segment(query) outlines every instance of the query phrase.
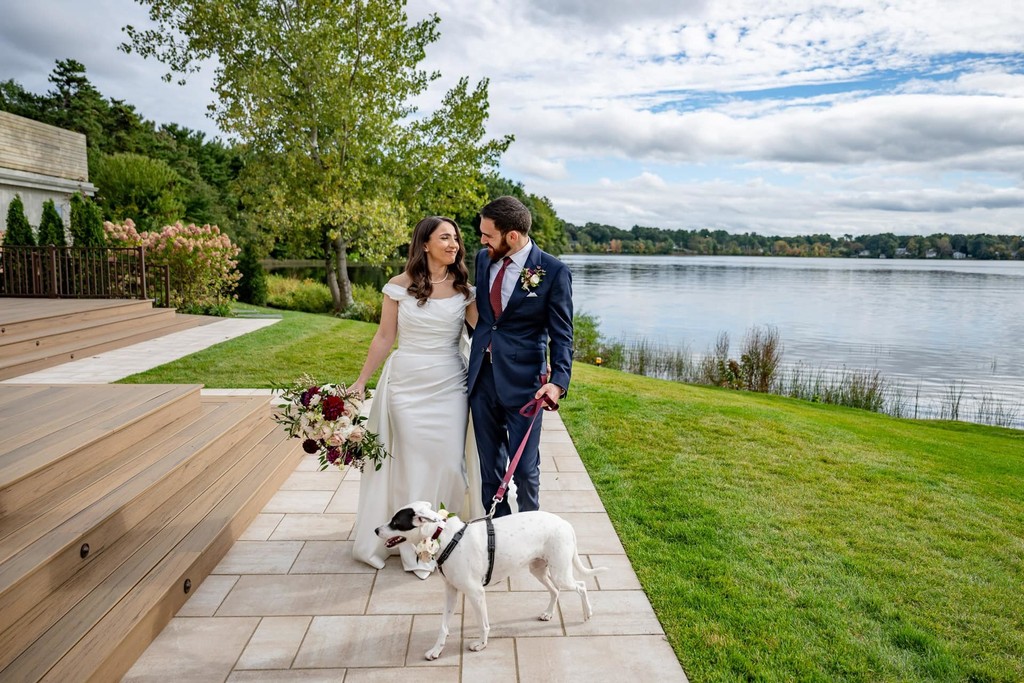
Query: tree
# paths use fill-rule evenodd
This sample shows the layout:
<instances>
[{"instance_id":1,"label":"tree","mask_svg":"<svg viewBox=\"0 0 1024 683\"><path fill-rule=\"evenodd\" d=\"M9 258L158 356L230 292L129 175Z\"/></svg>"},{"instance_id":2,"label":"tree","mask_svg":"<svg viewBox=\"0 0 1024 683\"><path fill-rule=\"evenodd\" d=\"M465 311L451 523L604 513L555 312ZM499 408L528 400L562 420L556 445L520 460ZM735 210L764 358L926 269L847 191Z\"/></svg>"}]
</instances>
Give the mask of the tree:
<instances>
[{"instance_id":1,"label":"tree","mask_svg":"<svg viewBox=\"0 0 1024 683\"><path fill-rule=\"evenodd\" d=\"M25 214L23 201L17 193L9 205L6 224L7 228L3 243L8 246L35 246L36 242L32 229Z\"/></svg>"},{"instance_id":2,"label":"tree","mask_svg":"<svg viewBox=\"0 0 1024 683\"><path fill-rule=\"evenodd\" d=\"M294 245L323 253L336 311L353 304L347 269L348 257L380 265L408 236L408 227L428 205L431 211L478 200L480 169L493 165L511 139L484 141L483 121L487 118L486 81L469 92L468 83L461 81L432 116L420 117L410 101L440 75L419 70L427 46L439 38L436 14L409 26L402 0L240 0L231 4L201 0L142 0L157 28L143 31L125 27L130 40L122 49L158 59L184 78L206 59L217 60L212 115L222 130L239 136L249 153L243 179L259 223L280 231Z\"/></svg>"},{"instance_id":3,"label":"tree","mask_svg":"<svg viewBox=\"0 0 1024 683\"><path fill-rule=\"evenodd\" d=\"M180 220L184 213L181 188L181 178L168 164L160 160L129 153L100 156L92 179L98 190L97 196L106 219L116 222L131 218L141 231L152 231Z\"/></svg>"},{"instance_id":4,"label":"tree","mask_svg":"<svg viewBox=\"0 0 1024 683\"><path fill-rule=\"evenodd\" d=\"M101 210L97 204L89 198L79 192L73 195L70 201L70 231L73 247L100 247L105 245L106 239L103 231Z\"/></svg>"},{"instance_id":5,"label":"tree","mask_svg":"<svg viewBox=\"0 0 1024 683\"><path fill-rule=\"evenodd\" d=\"M86 134L89 147L100 149L105 142L104 125L109 113L109 104L87 78L85 66L74 59L57 60L54 70L48 79L56 88L48 93L49 105L49 124Z\"/></svg>"},{"instance_id":6,"label":"tree","mask_svg":"<svg viewBox=\"0 0 1024 683\"><path fill-rule=\"evenodd\" d=\"M44 201L40 224L38 229L37 244L41 246L51 245L56 246L66 246L66 242L65 227L62 219L52 199L48 199Z\"/></svg>"}]
</instances>

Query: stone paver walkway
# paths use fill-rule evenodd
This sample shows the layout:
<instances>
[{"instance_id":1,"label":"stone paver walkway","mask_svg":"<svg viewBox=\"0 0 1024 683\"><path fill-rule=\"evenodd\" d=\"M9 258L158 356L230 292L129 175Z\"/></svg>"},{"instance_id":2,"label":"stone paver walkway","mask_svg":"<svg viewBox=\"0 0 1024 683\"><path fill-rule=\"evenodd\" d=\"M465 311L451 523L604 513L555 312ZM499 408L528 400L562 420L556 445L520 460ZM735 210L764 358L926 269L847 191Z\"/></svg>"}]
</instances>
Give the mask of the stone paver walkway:
<instances>
[{"instance_id":1,"label":"stone paver walkway","mask_svg":"<svg viewBox=\"0 0 1024 683\"><path fill-rule=\"evenodd\" d=\"M687 680L636 577L558 413L545 414L542 432L542 507L573 523L584 564L608 567L610 571L587 580L595 617L584 623L579 597L563 593L554 619L543 623L536 618L548 602L545 590L526 570L488 588L489 644L483 652L468 652L467 644L479 635L474 614L465 614L462 596L446 647L440 658L430 663L422 656L435 640L443 606L444 580L435 574L423 582L402 570L396 556L380 572L351 559L351 538L358 498L359 472L318 471L315 456L307 456L219 564L124 677L124 681L240 683L252 681L369 683L412 680L467 683L649 681L675 683ZM11 383L107 383L175 359L277 321L270 319L228 319L7 380ZM267 390L203 390L203 394L262 394Z\"/></svg>"},{"instance_id":2,"label":"stone paver walkway","mask_svg":"<svg viewBox=\"0 0 1024 683\"><path fill-rule=\"evenodd\" d=\"M558 413L547 413L542 428L542 507L573 523L583 563L610 569L587 582L595 615L585 623L577 594L562 592L555 618L546 623L536 619L547 603L546 590L525 570L491 587L486 595L492 631L485 651L469 652L468 643L479 635L475 616L462 597L444 653L432 663L423 657L436 638L444 599L444 580L435 573L424 582L403 571L396 556L380 572L351 559L352 533L358 497L359 471L319 471L316 457L308 455L205 581L127 674L123 681L226 681L372 682L421 680L435 682L558 682L638 681L681 682L687 680L639 583Z\"/></svg>"}]
</instances>

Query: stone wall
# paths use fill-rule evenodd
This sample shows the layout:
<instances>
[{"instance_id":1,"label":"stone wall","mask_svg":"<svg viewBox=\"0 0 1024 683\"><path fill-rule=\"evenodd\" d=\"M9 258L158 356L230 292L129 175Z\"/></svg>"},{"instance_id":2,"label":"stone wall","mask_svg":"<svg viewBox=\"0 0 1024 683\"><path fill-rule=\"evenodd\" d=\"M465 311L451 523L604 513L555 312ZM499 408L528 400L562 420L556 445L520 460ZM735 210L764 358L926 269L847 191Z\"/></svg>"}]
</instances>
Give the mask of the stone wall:
<instances>
[{"instance_id":1,"label":"stone wall","mask_svg":"<svg viewBox=\"0 0 1024 683\"><path fill-rule=\"evenodd\" d=\"M82 134L41 123L0 111L0 230L6 230L6 217L9 206L16 193L21 196L29 222L35 227L40 223L43 201L50 199L54 201L66 225L70 222L70 198L77 190L91 196L96 189L88 180L86 137Z\"/></svg>"}]
</instances>

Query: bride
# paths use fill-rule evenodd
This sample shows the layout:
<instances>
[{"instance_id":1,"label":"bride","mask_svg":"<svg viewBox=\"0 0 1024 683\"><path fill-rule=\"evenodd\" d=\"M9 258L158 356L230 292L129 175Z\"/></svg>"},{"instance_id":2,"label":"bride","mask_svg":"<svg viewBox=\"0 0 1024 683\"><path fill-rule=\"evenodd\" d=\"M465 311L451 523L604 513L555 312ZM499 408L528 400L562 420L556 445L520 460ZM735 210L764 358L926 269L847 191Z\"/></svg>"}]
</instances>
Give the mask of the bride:
<instances>
[{"instance_id":1,"label":"bride","mask_svg":"<svg viewBox=\"0 0 1024 683\"><path fill-rule=\"evenodd\" d=\"M464 261L465 251L459 228L451 218L426 217L415 226L405 270L385 284L380 326L371 344L360 375L350 388L361 393L398 338L398 347L384 365L370 409L367 428L379 434L390 455L377 472L368 467L361 475L353 551L354 557L380 570L387 556L392 553L374 533L376 527L387 523L394 511L410 501L425 500L463 515L480 513L465 506L479 507L479 466L475 452L466 455L468 413L465 358L460 348L468 326L476 326L477 316L474 288L470 286ZM425 580L435 565L419 561L411 544L398 545L404 569ZM467 495L470 477L477 482Z\"/></svg>"}]
</instances>

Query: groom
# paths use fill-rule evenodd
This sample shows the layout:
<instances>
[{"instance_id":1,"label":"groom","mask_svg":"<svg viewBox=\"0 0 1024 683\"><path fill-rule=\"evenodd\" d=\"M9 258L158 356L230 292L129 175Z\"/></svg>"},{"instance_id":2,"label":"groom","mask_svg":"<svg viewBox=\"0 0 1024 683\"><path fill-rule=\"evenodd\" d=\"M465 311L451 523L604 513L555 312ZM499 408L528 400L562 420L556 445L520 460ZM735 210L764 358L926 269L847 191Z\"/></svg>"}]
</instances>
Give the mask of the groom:
<instances>
[{"instance_id":1,"label":"groom","mask_svg":"<svg viewBox=\"0 0 1024 683\"><path fill-rule=\"evenodd\" d=\"M481 470L483 508L489 510L510 461L530 426L531 418L520 416L519 409L532 400L545 395L556 404L569 387L573 348L573 311L570 270L562 262L541 250L529 236L532 218L527 207L514 197L504 196L491 201L479 212L482 249L476 259L477 306L480 318L473 334L468 373L468 393ZM538 450L541 420L539 416L514 475L519 511L539 510L540 463ZM506 499L496 509L496 517L511 513Z\"/></svg>"}]
</instances>

